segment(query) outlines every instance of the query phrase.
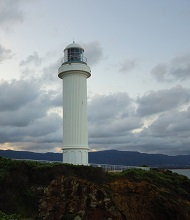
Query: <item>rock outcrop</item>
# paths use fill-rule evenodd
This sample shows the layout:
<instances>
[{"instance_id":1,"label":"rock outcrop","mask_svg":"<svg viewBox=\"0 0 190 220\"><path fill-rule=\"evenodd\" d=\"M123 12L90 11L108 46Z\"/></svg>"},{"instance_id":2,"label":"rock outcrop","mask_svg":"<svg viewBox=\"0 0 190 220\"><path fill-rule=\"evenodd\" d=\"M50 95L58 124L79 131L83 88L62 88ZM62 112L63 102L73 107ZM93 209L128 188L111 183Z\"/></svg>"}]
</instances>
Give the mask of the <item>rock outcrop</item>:
<instances>
[{"instance_id":1,"label":"rock outcrop","mask_svg":"<svg viewBox=\"0 0 190 220\"><path fill-rule=\"evenodd\" d=\"M120 220L124 219L121 214L118 210L115 204L108 194L105 189L99 186L88 181L84 180L74 177L67 177L61 176L56 179L52 181L50 185L44 190L44 194L40 201L40 207L39 211L40 215L44 220L63 219L73 219L78 220L87 219L91 220L104 219L116 219Z\"/></svg>"},{"instance_id":2,"label":"rock outcrop","mask_svg":"<svg viewBox=\"0 0 190 220\"><path fill-rule=\"evenodd\" d=\"M159 188L147 182L143 181L137 182L131 181L127 178L123 179L117 180L110 183L110 185L114 195L113 200L117 208L122 212L126 219L133 220L170 220L168 219L175 220L181 220L190 219L190 200L184 199L176 193L171 192L168 188Z\"/></svg>"},{"instance_id":3,"label":"rock outcrop","mask_svg":"<svg viewBox=\"0 0 190 220\"><path fill-rule=\"evenodd\" d=\"M110 181L110 183L103 185L98 185L91 182L74 177L69 177L59 176L57 179L53 180L49 186L44 189L44 193L40 200L39 213L40 217L45 220L63 219L84 220L136 220L185 220L190 219L190 199L182 198L176 193L175 194L168 189L164 188L159 188L145 181L132 181L128 178L122 178Z\"/></svg>"}]
</instances>

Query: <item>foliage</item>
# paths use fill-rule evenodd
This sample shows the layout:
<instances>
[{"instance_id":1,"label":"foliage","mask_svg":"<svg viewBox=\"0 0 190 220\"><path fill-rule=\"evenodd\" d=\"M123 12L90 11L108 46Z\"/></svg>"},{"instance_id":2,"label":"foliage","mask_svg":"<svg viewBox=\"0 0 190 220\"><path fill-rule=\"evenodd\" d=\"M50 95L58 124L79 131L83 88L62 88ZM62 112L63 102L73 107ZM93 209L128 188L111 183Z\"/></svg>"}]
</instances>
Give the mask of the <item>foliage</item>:
<instances>
[{"instance_id":1,"label":"foliage","mask_svg":"<svg viewBox=\"0 0 190 220\"><path fill-rule=\"evenodd\" d=\"M180 175L169 170L160 169L156 169L154 168L147 171L148 170L138 169L129 169L124 171L120 173L111 174L111 179L126 177L133 181L146 181L157 187L162 188L164 187L174 191L174 192L178 193L183 196L188 197L190 192L190 181L186 176Z\"/></svg>"},{"instance_id":2,"label":"foliage","mask_svg":"<svg viewBox=\"0 0 190 220\"><path fill-rule=\"evenodd\" d=\"M52 180L61 175L68 176L76 176L89 181L97 183L102 183L104 179L104 173L101 167L96 168L89 166L76 166L67 164L57 163L44 163L32 161L28 161L14 160L0 157L0 201L4 201L0 205L0 210L6 213L17 213L21 214L26 217L33 217L37 213L38 207L38 203L40 196L39 192L33 190L34 188L38 189L38 187L45 187L49 185Z\"/></svg>"},{"instance_id":3,"label":"foliage","mask_svg":"<svg viewBox=\"0 0 190 220\"><path fill-rule=\"evenodd\" d=\"M0 211L0 219L3 220L32 220L29 218L25 219L27 218L22 218L21 215L14 214L8 215Z\"/></svg>"},{"instance_id":4,"label":"foliage","mask_svg":"<svg viewBox=\"0 0 190 220\"><path fill-rule=\"evenodd\" d=\"M0 219L5 220L9 219L10 220L15 219L22 220L29 218L36 219L38 211L38 204L40 196L40 191L38 188L44 188L49 185L52 180L61 175L68 176L74 176L99 184L106 184L113 180L120 178L127 178L134 182L139 181L146 181L159 189L160 193L164 193L169 189L174 190L172 191L185 197L188 197L190 193L190 180L186 177L172 172L168 170L152 169L148 171L141 169L131 169L120 172L110 173L106 172L105 173L101 167L84 166L80 166L58 163L44 163L32 161L21 161L4 158L0 156L0 202L0 210ZM3 213L17 213L12 215L7 215Z\"/></svg>"}]
</instances>

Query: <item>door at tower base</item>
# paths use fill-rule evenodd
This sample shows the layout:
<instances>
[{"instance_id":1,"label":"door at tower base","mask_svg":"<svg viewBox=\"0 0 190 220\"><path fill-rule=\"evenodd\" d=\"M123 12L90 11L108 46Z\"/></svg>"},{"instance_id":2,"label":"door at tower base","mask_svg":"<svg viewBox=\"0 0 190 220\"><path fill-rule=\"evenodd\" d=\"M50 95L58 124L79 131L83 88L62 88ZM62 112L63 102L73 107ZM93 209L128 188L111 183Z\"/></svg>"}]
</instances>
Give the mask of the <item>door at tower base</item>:
<instances>
[{"instance_id":1,"label":"door at tower base","mask_svg":"<svg viewBox=\"0 0 190 220\"><path fill-rule=\"evenodd\" d=\"M88 165L88 150L84 149L86 150L78 149L63 149L63 163L65 163L77 165Z\"/></svg>"}]
</instances>

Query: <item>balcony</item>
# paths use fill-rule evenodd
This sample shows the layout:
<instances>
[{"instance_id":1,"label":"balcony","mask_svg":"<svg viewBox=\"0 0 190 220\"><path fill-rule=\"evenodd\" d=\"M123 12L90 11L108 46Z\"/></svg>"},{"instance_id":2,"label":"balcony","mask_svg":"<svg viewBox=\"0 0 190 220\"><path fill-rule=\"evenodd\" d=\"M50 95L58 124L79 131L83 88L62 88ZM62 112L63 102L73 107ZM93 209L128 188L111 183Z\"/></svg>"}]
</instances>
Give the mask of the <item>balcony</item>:
<instances>
[{"instance_id":1,"label":"balcony","mask_svg":"<svg viewBox=\"0 0 190 220\"><path fill-rule=\"evenodd\" d=\"M70 63L77 63L75 62L79 63L77 62L82 63L88 64L87 63L87 58L84 56L80 54L72 54L70 55L69 55L61 59L61 64Z\"/></svg>"}]
</instances>

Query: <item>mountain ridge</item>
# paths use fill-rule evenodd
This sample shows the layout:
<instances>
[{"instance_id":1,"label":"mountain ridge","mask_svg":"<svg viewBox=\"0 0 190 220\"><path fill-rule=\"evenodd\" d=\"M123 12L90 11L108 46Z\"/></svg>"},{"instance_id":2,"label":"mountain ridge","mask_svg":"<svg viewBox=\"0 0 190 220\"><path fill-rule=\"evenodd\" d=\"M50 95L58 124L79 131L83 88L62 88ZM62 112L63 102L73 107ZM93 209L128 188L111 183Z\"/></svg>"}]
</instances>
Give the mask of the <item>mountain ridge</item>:
<instances>
[{"instance_id":1,"label":"mountain ridge","mask_svg":"<svg viewBox=\"0 0 190 220\"><path fill-rule=\"evenodd\" d=\"M172 156L161 154L151 154L143 153L132 151L107 150L103 151L89 152L89 163L93 164L109 164L113 165L134 166L140 166L144 165L152 167L178 167L189 168L190 166L190 155L180 155ZM62 153L56 153L50 152L44 153L40 153L25 151L4 150L0 150L0 156L6 157L7 158L17 159L36 160L47 161L54 162L52 161L62 162Z\"/></svg>"}]
</instances>

